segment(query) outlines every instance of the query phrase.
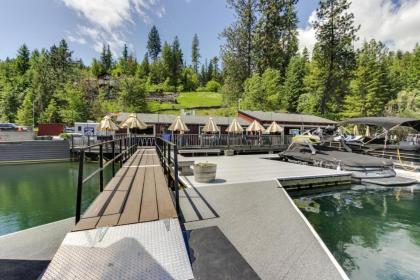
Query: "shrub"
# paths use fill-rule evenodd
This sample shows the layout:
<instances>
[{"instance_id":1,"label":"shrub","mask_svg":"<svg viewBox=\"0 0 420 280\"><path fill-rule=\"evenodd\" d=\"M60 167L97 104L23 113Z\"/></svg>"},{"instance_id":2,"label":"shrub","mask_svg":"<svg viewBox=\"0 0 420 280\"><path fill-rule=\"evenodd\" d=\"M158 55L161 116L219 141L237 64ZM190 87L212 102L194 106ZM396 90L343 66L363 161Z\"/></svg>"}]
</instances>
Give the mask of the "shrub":
<instances>
[{"instance_id":1,"label":"shrub","mask_svg":"<svg viewBox=\"0 0 420 280\"><path fill-rule=\"evenodd\" d=\"M221 84L219 82L212 80L208 82L207 81L206 87L207 91L212 92L218 92L221 88Z\"/></svg>"}]
</instances>

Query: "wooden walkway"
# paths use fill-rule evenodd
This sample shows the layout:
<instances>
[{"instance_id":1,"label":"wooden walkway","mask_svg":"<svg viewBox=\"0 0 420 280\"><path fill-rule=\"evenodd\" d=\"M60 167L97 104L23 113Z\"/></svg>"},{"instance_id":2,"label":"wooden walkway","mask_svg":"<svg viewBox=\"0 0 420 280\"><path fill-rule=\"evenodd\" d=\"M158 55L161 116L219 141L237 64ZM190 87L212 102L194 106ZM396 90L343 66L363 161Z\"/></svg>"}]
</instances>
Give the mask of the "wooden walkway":
<instances>
[{"instance_id":1,"label":"wooden walkway","mask_svg":"<svg viewBox=\"0 0 420 280\"><path fill-rule=\"evenodd\" d=\"M85 212L73 231L87 230L102 227L106 227L146 222L172 218L176 218L177 216L171 193L167 185L159 159L154 149L139 149L123 166L117 173L113 179L106 185L103 192L99 194L95 200Z\"/></svg>"}]
</instances>

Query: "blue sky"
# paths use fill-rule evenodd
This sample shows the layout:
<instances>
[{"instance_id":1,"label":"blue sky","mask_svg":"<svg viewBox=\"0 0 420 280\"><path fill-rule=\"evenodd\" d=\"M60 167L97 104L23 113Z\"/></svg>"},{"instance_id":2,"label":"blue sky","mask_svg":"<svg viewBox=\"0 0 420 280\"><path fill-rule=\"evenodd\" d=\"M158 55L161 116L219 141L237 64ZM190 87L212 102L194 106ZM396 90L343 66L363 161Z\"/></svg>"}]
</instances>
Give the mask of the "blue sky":
<instances>
[{"instance_id":1,"label":"blue sky","mask_svg":"<svg viewBox=\"0 0 420 280\"><path fill-rule=\"evenodd\" d=\"M71 6L74 1L56 0L3 0L0 12L0 38L3 38L0 48L0 59L15 55L18 47L24 43L28 45L30 49L48 47L57 42L62 38L67 39L75 56L79 57L88 62L97 55L93 41L87 35L79 34L82 27L96 28L97 24L93 23L80 10L96 9L93 7L84 8L77 5L78 9L74 8L77 4ZM233 12L227 8L224 0L166 0L149 9L143 9L147 17L146 23L143 15L137 14L132 14L132 21L124 20L110 32L123 34L122 42L126 41L140 59L144 56L147 34L153 24L157 25L162 40L172 41L175 35L178 35L186 58L189 63L191 42L194 33L198 34L200 41L200 47L203 60L219 54L220 40L217 35L233 21ZM307 19L311 12L316 6L317 1L303 0L299 4L299 15L305 25ZM156 11L163 7L164 12L161 16ZM119 47L114 43L114 50L120 51ZM113 0L109 0L109 5L113 7ZM103 41L108 39L106 34ZM108 13L104 12L104 16Z\"/></svg>"},{"instance_id":2,"label":"blue sky","mask_svg":"<svg viewBox=\"0 0 420 280\"><path fill-rule=\"evenodd\" d=\"M75 57L81 58L88 63L96 56L103 42L108 42L113 50L119 53L125 41L140 60L144 56L147 34L153 24L157 25L162 40L172 41L175 35L179 37L186 61L190 63L190 52L192 36L196 32L200 39L201 61L219 54L220 40L218 36L223 29L233 21L233 12L226 7L225 0L33 0L3 0L0 12L0 59L15 55L18 47L25 42L30 49L48 47L64 38L68 40ZM356 22L363 26L359 33L361 41L376 38L388 43L391 49L412 49L420 36L420 0L400 0L398 6L391 0L353 0L352 11L355 15ZM298 6L300 46L312 47L315 41L313 28L308 22L318 4L318 0L300 0Z\"/></svg>"}]
</instances>

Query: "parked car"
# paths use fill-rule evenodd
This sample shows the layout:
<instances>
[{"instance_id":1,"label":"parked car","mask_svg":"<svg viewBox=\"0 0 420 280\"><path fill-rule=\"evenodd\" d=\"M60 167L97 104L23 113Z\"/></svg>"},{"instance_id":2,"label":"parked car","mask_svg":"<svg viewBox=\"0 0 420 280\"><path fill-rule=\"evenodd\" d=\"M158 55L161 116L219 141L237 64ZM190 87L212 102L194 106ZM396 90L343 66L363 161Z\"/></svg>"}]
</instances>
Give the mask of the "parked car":
<instances>
[{"instance_id":1,"label":"parked car","mask_svg":"<svg viewBox=\"0 0 420 280\"><path fill-rule=\"evenodd\" d=\"M18 130L18 126L14 125L16 124L10 123L0 123L0 131L16 131Z\"/></svg>"}]
</instances>

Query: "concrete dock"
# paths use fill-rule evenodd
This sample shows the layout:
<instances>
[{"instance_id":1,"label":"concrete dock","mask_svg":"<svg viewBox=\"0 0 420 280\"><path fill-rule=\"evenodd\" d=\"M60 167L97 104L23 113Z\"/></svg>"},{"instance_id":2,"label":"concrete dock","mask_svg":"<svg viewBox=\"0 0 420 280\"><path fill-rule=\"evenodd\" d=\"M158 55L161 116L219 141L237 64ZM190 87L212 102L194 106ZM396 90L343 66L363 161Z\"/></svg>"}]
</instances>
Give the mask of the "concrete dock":
<instances>
[{"instance_id":1,"label":"concrete dock","mask_svg":"<svg viewBox=\"0 0 420 280\"><path fill-rule=\"evenodd\" d=\"M265 159L269 157L276 157L276 155L241 155L230 157L187 157L180 160L189 160L197 162L209 162L217 164L217 172L216 181L212 183L199 183L195 181L193 176L184 176L180 178L187 186L181 193L181 209L185 221L184 225L187 230L192 231L217 227L233 245L239 253L261 279L349 279L308 221L294 204L280 182L286 178L313 177L335 177L339 179L343 177L349 177L349 173L321 168L300 165ZM192 263L194 274L204 274L200 270L215 269L221 265L206 261L206 268L200 265L200 255L195 259L198 264Z\"/></svg>"},{"instance_id":2,"label":"concrete dock","mask_svg":"<svg viewBox=\"0 0 420 280\"><path fill-rule=\"evenodd\" d=\"M271 181L276 179L280 181L296 179L301 180L310 177L324 177L337 178L338 182L343 177L351 176L349 172L345 172L329 169L291 163L275 160L279 158L277 154L255 154L253 155L223 156L203 157L186 157L180 156L179 161L193 161L196 163L202 162L217 163L217 170L216 181L211 183L199 183L194 180L194 176L184 176L180 179L188 186L192 186L197 187L244 183Z\"/></svg>"}]
</instances>

